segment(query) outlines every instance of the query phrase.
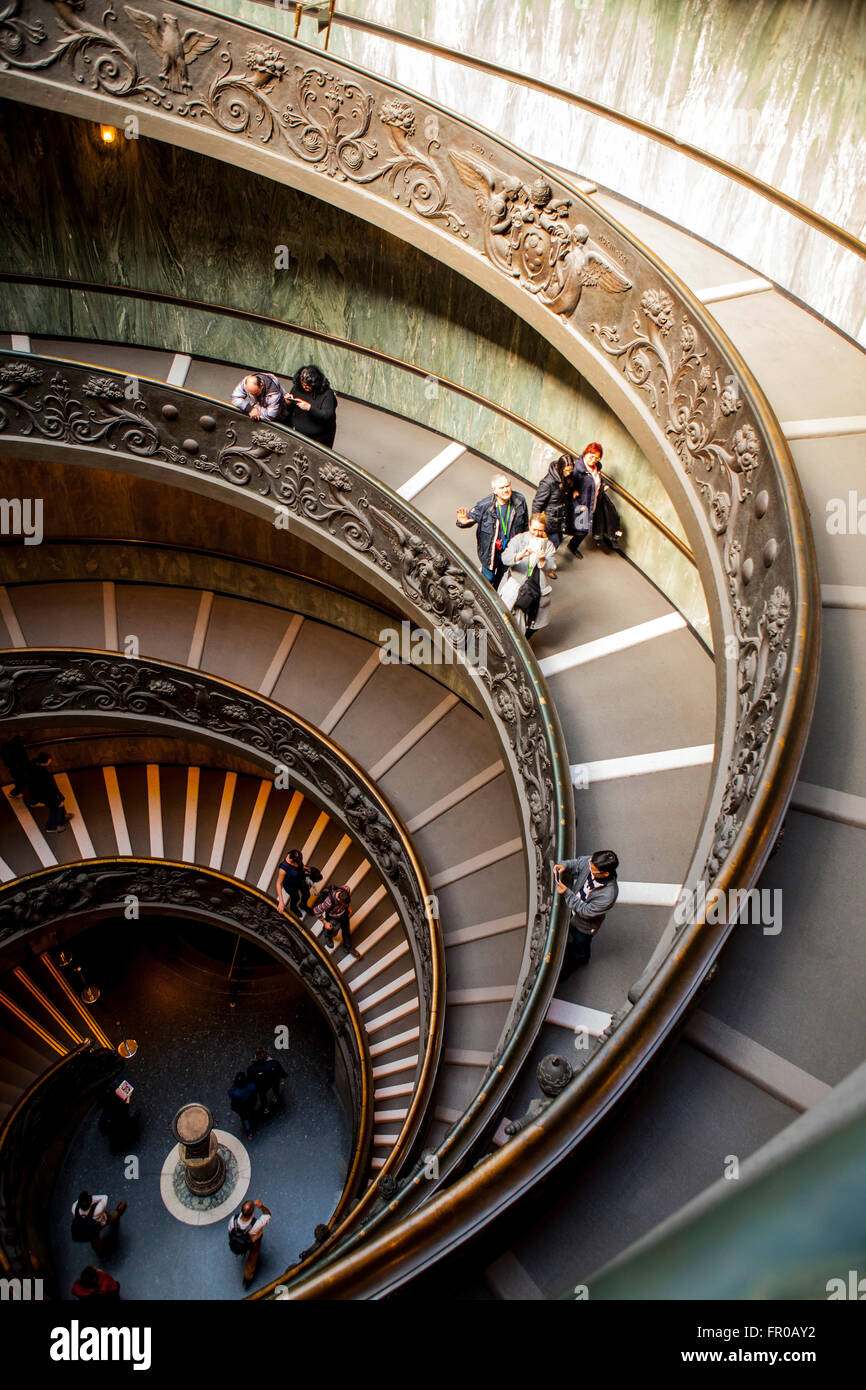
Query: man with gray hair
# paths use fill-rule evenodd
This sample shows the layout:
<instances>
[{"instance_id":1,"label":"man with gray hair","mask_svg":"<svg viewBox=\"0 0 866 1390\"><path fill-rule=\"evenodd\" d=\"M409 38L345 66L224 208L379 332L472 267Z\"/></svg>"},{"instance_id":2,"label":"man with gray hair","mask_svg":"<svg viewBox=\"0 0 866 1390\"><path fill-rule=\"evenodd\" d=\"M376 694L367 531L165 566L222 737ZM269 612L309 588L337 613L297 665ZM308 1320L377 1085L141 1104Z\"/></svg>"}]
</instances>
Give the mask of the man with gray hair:
<instances>
[{"instance_id":1,"label":"man with gray hair","mask_svg":"<svg viewBox=\"0 0 866 1390\"><path fill-rule=\"evenodd\" d=\"M496 588L506 571L502 561L502 553L511 538L528 530L529 516L526 498L520 493L513 490L510 480L504 475L498 475L491 480L491 493L475 504L471 509L461 508L457 510L457 526L461 528L477 526L477 550L483 576Z\"/></svg>"},{"instance_id":2,"label":"man with gray hair","mask_svg":"<svg viewBox=\"0 0 866 1390\"><path fill-rule=\"evenodd\" d=\"M283 419L286 411L285 393L276 377L269 373L260 372L248 375L237 385L232 394L232 404L255 420L265 420L278 421Z\"/></svg>"}]
</instances>

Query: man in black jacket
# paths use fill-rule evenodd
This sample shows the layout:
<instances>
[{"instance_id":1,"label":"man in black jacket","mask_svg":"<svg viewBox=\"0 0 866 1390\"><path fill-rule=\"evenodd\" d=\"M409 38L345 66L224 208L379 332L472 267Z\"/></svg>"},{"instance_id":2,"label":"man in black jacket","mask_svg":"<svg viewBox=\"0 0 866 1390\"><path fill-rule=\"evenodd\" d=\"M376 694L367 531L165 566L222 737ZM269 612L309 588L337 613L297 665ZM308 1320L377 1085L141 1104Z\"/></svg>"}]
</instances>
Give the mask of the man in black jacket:
<instances>
[{"instance_id":1,"label":"man in black jacket","mask_svg":"<svg viewBox=\"0 0 866 1390\"><path fill-rule=\"evenodd\" d=\"M496 589L506 569L502 562L502 553L511 538L529 530L529 517L526 499L521 493L513 491L510 480L504 474L493 478L491 484L492 492L478 502L469 510L461 507L457 512L457 525L461 528L477 526L477 549L483 575Z\"/></svg>"}]
</instances>

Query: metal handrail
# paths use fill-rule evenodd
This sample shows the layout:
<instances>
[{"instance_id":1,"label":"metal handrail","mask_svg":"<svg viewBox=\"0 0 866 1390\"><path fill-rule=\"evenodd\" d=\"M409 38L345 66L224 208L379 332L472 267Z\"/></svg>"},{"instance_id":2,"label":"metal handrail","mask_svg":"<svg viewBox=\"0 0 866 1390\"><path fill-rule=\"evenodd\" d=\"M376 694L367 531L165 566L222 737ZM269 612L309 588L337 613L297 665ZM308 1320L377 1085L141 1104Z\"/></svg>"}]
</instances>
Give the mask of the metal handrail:
<instances>
[{"instance_id":1,"label":"metal handrail","mask_svg":"<svg viewBox=\"0 0 866 1390\"><path fill-rule=\"evenodd\" d=\"M748 188L866 260L866 242L788 194L736 165L659 127L602 102L568 90L561 86L469 53L462 52L398 29L334 10L330 25L358 31L441 58L557 99L608 120L687 157ZM253 0L258 4L273 9L273 0ZM304 8L293 4L291 8Z\"/></svg>"},{"instance_id":2,"label":"metal handrail","mask_svg":"<svg viewBox=\"0 0 866 1390\"><path fill-rule=\"evenodd\" d=\"M802 490L778 422L740 354L701 303L663 264L568 180L498 137L419 95L329 54L323 73L321 52L284 40L246 51L250 72L237 67L232 42L240 49L263 31L177 0L164 1L180 21L203 14L224 41L222 54L197 64L184 112L201 112L208 130L156 109L158 73L152 55L122 16L99 40L117 55L109 89L94 96L82 86L73 69L83 42L62 33L41 0L13 0L47 19L55 48L35 54L20 36L0 80L6 92L82 115L135 108L147 133L220 153L226 160L277 175L392 231L462 271L528 320L610 399L676 493L705 585L714 631L731 659L716 663L718 757L686 884L705 878L720 892L754 883L775 841L800 765L815 702L820 634L820 599L816 561ZM665 954L632 993L633 1007L538 1124L516 1136L506 1151L457 1182L448 1195L463 1236L482 1227L518 1180L531 1182L567 1152L628 1088L692 1001L735 924L699 921L680 929L672 918L659 949ZM325 1271L304 1280L301 1296L354 1288L384 1292L435 1257L445 1235L411 1209L403 1191L394 1202L395 1223ZM517 649L535 701L550 701L543 686L518 641ZM563 762L555 772L557 808L570 800ZM406 141L434 120L437 136L423 149ZM535 989L521 1018L537 1029L540 992ZM546 709L537 724L559 749L553 712ZM550 918L555 972L561 949L555 904ZM401 502L407 526L423 534L424 520ZM539 876L550 856L537 845L529 868ZM255 146L237 122L263 121ZM477 588L473 600L495 617L500 610ZM535 219L532 243L524 245L525 227ZM222 103L229 87L234 95L228 115ZM23 70L38 59L38 80ZM305 122L306 145L293 133ZM529 1152L543 1134L547 1149ZM30 457L47 445L34 439Z\"/></svg>"},{"instance_id":3,"label":"metal handrail","mask_svg":"<svg viewBox=\"0 0 866 1390\"><path fill-rule=\"evenodd\" d=\"M489 634L486 664L477 666L462 658L485 705L495 714L504 760L522 804L523 834L537 861L569 857L573 841L567 754L558 719L528 645L513 629L510 617L488 585L429 521L415 514L406 534L407 503L364 470L278 424L254 421L219 400L138 376L139 395L131 406L122 405L124 375L91 365L8 352L0 355L0 417L4 422L3 443L6 456L50 455L56 441L63 457L85 462L89 443L103 466L158 470L158 477L210 493L210 486L248 500L258 494L267 513L277 505L329 537L343 533L356 556L366 555L368 572L387 576L390 590L404 595L451 644L480 624ZM536 881L530 892L526 957L507 1029L486 1081L439 1149L443 1179L483 1129L544 1020L565 941L563 906L548 882ZM429 1025L441 1044L442 1011L438 1008ZM71 432L76 447L69 455L61 440ZM433 945L437 965L443 945L436 930ZM378 1195L378 1183L367 1193L371 1201ZM283 463L289 441L296 450ZM96 410L87 406L88 397L100 404ZM61 416L74 425L53 424ZM208 486L209 473L220 481Z\"/></svg>"},{"instance_id":4,"label":"metal handrail","mask_svg":"<svg viewBox=\"0 0 866 1390\"><path fill-rule=\"evenodd\" d=\"M433 376L441 386L517 426L560 453L575 453L574 448L499 403L424 367L367 345L360 344L332 333L256 312L195 300L175 294L42 275L13 273L0 270L0 283L23 284L86 293L98 293L148 302L165 303L195 311L203 311L285 331L367 357L426 380ZM685 542L648 508L607 472L604 479L633 509L661 533L692 565L696 564L694 554ZM228 365L223 359L204 358L197 354L197 359Z\"/></svg>"},{"instance_id":5,"label":"metal handrail","mask_svg":"<svg viewBox=\"0 0 866 1390\"><path fill-rule=\"evenodd\" d=\"M90 648L30 648L24 654L18 649L0 651L0 664L7 680L11 675L18 687L13 708L4 715L8 718L50 709L52 719L93 711L121 715L133 712L138 720L168 721L192 729L211 730L207 717L214 699L221 700L212 713L217 732L269 760L278 749L295 758L289 767L298 780L309 783L314 779L304 766L304 742L314 751L307 759L320 782L333 777L332 767L338 767L348 786L363 789L370 807L377 809L395 847L394 872L390 877L380 865L381 847L368 842L373 831L353 830L386 885L408 881L423 909L417 915L425 940L417 941L413 935L419 924L414 919L404 925L412 956L429 959L430 999L426 1000L421 968L417 964L419 1009L425 1016L424 1054L416 1085L400 1134L385 1163L389 1172L404 1159L416 1135L434 1079L442 1040L444 971L439 923L426 906L430 900L429 881L407 830L382 793L353 759L324 733L297 714L232 682L154 658L118 657L118 653ZM74 679L60 688L67 694L42 707L32 692L36 685L52 701L52 671L73 673ZM358 1054L361 1059L363 1096L367 1096L369 1061L362 1033L358 1033ZM334 801L334 788L323 784L316 792L326 806ZM246 884L242 885L252 897L273 906L273 900ZM266 722L269 741L265 746L259 733ZM127 680L123 670L138 673L137 683ZM88 679L94 683L94 695L88 695ZM346 989L341 976L337 982L344 997ZM300 926L300 935L309 942L309 934ZM346 1005L354 1020L354 1003ZM361 1120L369 1119L362 1103ZM220 875L229 882L240 882L228 875ZM314 953L323 956L317 942ZM0 888L0 905L6 895Z\"/></svg>"},{"instance_id":6,"label":"metal handrail","mask_svg":"<svg viewBox=\"0 0 866 1390\"><path fill-rule=\"evenodd\" d=\"M79 913L65 898L60 881L74 872L76 889L90 875L99 880L100 893L88 894L86 912L112 907L115 902L122 902L135 873L152 865L177 875L195 876L207 882L225 885L239 894L240 900L274 907L273 900L255 886L211 867L163 857L119 854L110 858L73 858L55 866L40 868L0 884L0 913L14 896L33 888L50 889L49 906L37 925L15 937L16 944L29 934L43 931L47 925ZM350 1213L350 1205L357 1196L369 1159L373 1125L372 1066L365 1030L354 996L314 935L307 932L301 923L293 923L294 933L317 966L326 973L337 991L351 1026L360 1073L361 1086L355 1116L357 1135L339 1199L329 1219L339 1226ZM297 973L297 966L279 944L259 933L245 920L237 934L235 952L243 936L279 958L282 964ZM196 916L196 909L187 895L175 908ZM326 1018L330 1016L327 999L317 996ZM343 1046L337 1026L330 1021L339 1048ZM7 944L0 939L0 960ZM212 904L208 904L210 919L216 914ZM6 1130L0 1130L0 1152ZM116 869L118 873L112 878L109 871ZM80 1052L84 1044L74 1050Z\"/></svg>"},{"instance_id":7,"label":"metal handrail","mask_svg":"<svg viewBox=\"0 0 866 1390\"><path fill-rule=\"evenodd\" d=\"M7 1185L25 1183L25 1193L32 1183L38 1163L32 1167L26 1162L32 1155L22 1152L19 1131L35 1113L38 1117L38 1106L34 1110L34 1102L51 1093L58 1079L62 1080L67 1072L75 1074L87 1053L107 1064L112 1052L86 1037L81 1043L47 1067L21 1095L0 1125L0 1269L5 1276L27 1277L40 1267L29 1250L17 1268L7 1249L10 1219L7 1202L20 1203L21 1190L7 1195ZM64 1108L54 1105L43 1112L54 1116L64 1113ZM115 1055L107 1074L118 1071L121 1064ZM80 1101L80 1078L76 1078L75 1099ZM52 1138L56 1132L56 1123L52 1123ZM39 1156L43 1157L45 1150L42 1143ZM24 1165L25 1173L15 1172ZM99 1077L100 1084L105 1078Z\"/></svg>"}]
</instances>

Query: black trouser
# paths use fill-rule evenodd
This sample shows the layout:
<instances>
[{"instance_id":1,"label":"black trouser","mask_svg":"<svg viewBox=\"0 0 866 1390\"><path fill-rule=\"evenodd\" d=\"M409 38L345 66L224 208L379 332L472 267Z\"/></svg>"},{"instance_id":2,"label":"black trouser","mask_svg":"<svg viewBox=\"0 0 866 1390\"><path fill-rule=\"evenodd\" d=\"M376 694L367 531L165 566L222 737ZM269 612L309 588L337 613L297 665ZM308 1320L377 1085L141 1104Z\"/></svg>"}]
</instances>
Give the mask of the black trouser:
<instances>
[{"instance_id":1,"label":"black trouser","mask_svg":"<svg viewBox=\"0 0 866 1390\"><path fill-rule=\"evenodd\" d=\"M298 914L306 909L309 894L309 890L305 884L296 884L286 890L286 895L289 906Z\"/></svg>"},{"instance_id":2,"label":"black trouser","mask_svg":"<svg viewBox=\"0 0 866 1390\"><path fill-rule=\"evenodd\" d=\"M567 975L577 968L589 962L591 954L591 936L572 927L569 933L569 938L564 958L562 971L563 975Z\"/></svg>"},{"instance_id":3,"label":"black trouser","mask_svg":"<svg viewBox=\"0 0 866 1390\"><path fill-rule=\"evenodd\" d=\"M343 948L350 950L350 935L348 917L344 916L334 919L324 917L323 922L323 931L329 944L334 944L338 935Z\"/></svg>"}]
</instances>

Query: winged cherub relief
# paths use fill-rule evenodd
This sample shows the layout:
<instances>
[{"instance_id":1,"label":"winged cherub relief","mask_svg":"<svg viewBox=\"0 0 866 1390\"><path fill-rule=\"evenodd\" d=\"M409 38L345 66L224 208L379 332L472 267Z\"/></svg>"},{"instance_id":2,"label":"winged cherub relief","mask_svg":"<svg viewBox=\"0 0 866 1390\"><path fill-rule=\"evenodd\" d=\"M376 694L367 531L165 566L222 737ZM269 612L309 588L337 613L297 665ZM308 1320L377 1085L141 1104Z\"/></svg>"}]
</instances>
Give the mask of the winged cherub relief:
<instances>
[{"instance_id":1,"label":"winged cherub relief","mask_svg":"<svg viewBox=\"0 0 866 1390\"><path fill-rule=\"evenodd\" d=\"M451 149L450 156L464 184L474 191L477 208L484 214L484 243L486 256L505 273L519 280L522 286L554 312L568 318L576 309L584 288L599 288L609 293L623 293L633 285L591 239L585 225L569 226L570 200L553 198L553 191L544 178L537 178L528 189L518 178L506 174L476 156Z\"/></svg>"},{"instance_id":2,"label":"winged cherub relief","mask_svg":"<svg viewBox=\"0 0 866 1390\"><path fill-rule=\"evenodd\" d=\"M188 65L215 46L219 38L190 28L181 36L177 20L172 14L164 13L160 21L149 13L124 5L125 13L142 34L163 63L160 79L167 90L177 93L192 89L192 83L189 78Z\"/></svg>"}]
</instances>

